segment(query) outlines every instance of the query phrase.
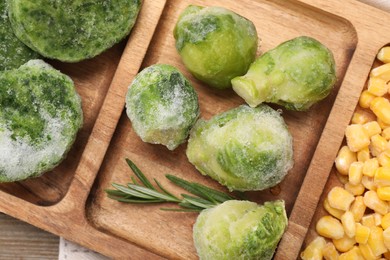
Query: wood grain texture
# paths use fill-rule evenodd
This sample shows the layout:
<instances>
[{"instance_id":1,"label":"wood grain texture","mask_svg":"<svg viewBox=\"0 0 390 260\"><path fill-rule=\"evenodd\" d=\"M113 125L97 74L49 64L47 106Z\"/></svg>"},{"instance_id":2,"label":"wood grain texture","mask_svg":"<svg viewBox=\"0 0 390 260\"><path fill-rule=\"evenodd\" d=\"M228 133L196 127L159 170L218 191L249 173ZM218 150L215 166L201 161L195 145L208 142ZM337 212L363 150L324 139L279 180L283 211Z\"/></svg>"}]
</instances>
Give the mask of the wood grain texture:
<instances>
[{"instance_id":1,"label":"wood grain texture","mask_svg":"<svg viewBox=\"0 0 390 260\"><path fill-rule=\"evenodd\" d=\"M192 240L192 226L196 218L194 213L161 212L158 206L126 205L107 199L103 191L112 181L124 183L128 181L130 172L123 158L130 157L149 177L155 177L178 193L163 177L166 172L223 189L218 184L198 174L184 157L185 143L172 153L161 146L142 143L132 130L131 124L123 112L125 94L130 83L140 69L155 63L167 63L178 67L193 83L199 95L202 117L207 118L244 102L230 90L226 91L212 90L193 78L185 69L174 47L172 29L181 11L189 4L208 5L204 0L145 0L137 23L124 49L120 44L100 57L82 64L53 64L73 77L83 98L87 122L67 160L52 173L27 182L0 185L0 210L34 225L114 258L155 259L197 259ZM386 35L386 24L390 24L390 15L352 0L242 0L239 5L233 0L215 0L212 4L226 7L248 18L254 22L261 40L259 54L264 52L293 37L307 35L318 39L331 49L336 59L338 81L331 95L306 112L283 111L283 115L294 138L294 167L279 187L280 192L276 194L269 190L248 193L249 197L258 202L284 198L289 217L289 227L281 242L275 259L293 259L297 258L332 167L334 159L342 141L344 130L351 117L377 51L381 46L390 42L390 35Z\"/></svg>"},{"instance_id":2,"label":"wood grain texture","mask_svg":"<svg viewBox=\"0 0 390 260\"><path fill-rule=\"evenodd\" d=\"M43 259L41 260L50 259L58 259L58 245L59 237L41 230L31 225L0 213L0 259Z\"/></svg>"}]
</instances>

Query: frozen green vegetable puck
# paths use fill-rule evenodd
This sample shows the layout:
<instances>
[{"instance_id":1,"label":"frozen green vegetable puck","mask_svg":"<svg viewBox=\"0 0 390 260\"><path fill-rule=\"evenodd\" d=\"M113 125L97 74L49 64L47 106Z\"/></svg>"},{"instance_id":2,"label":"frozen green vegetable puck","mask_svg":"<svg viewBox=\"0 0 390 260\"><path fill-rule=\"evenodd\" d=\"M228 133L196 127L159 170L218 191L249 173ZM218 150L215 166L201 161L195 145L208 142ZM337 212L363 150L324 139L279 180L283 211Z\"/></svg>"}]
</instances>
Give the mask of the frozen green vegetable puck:
<instances>
[{"instance_id":1,"label":"frozen green vegetable puck","mask_svg":"<svg viewBox=\"0 0 390 260\"><path fill-rule=\"evenodd\" d=\"M135 78L129 88L126 99L127 114L131 121L134 130L141 138L145 142L164 145L170 150L172 150L185 141L188 136L190 129L198 118L199 112L198 98L196 93L189 81L174 67L170 65L160 64L155 64L141 71Z\"/></svg>"},{"instance_id":2,"label":"frozen green vegetable puck","mask_svg":"<svg viewBox=\"0 0 390 260\"><path fill-rule=\"evenodd\" d=\"M20 41L15 35L12 29L9 20L8 15L7 0L0 0L0 71L18 68L29 60L38 58L40 56L35 52L33 51Z\"/></svg>"},{"instance_id":3,"label":"frozen green vegetable puck","mask_svg":"<svg viewBox=\"0 0 390 260\"><path fill-rule=\"evenodd\" d=\"M245 191L252 190L262 190L276 185L281 182L293 165L293 140L283 119L279 112L266 105L253 108L242 105L215 116L207 121L199 119L191 131L186 153L189 160L202 174L207 175L226 186L231 190Z\"/></svg>"},{"instance_id":4,"label":"frozen green vegetable puck","mask_svg":"<svg viewBox=\"0 0 390 260\"><path fill-rule=\"evenodd\" d=\"M77 132L81 128L83 119L80 96L76 93L74 85L71 79L40 60L32 60L17 69L6 71L0 74L0 182L10 182L38 176L47 171L51 170L61 162L75 140Z\"/></svg>"},{"instance_id":5,"label":"frozen green vegetable puck","mask_svg":"<svg viewBox=\"0 0 390 260\"><path fill-rule=\"evenodd\" d=\"M287 219L284 202L280 200L271 202L265 202L264 205L259 205L253 202L245 201L230 200L209 209L203 210L197 218L193 228L193 234L194 242L198 255L201 260L208 260L212 259L225 260L239 259L252 260L271 260L278 244L287 227Z\"/></svg>"},{"instance_id":6,"label":"frozen green vegetable puck","mask_svg":"<svg viewBox=\"0 0 390 260\"><path fill-rule=\"evenodd\" d=\"M94 0L72 1L59 0L55 1L41 0L9 0L9 10L10 20L14 31L18 38L31 48L35 50L45 57L56 59L67 62L75 62L96 56L112 46L128 35L134 24L140 9L141 4L141 0Z\"/></svg>"}]
</instances>

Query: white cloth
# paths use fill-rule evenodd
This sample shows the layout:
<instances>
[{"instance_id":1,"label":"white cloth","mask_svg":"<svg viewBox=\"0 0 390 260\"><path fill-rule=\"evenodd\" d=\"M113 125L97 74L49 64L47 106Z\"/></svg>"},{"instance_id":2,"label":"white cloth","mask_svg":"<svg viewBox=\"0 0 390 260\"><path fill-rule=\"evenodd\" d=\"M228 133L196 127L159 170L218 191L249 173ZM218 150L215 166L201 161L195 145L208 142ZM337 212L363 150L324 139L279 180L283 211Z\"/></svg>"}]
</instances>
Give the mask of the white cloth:
<instances>
[{"instance_id":1,"label":"white cloth","mask_svg":"<svg viewBox=\"0 0 390 260\"><path fill-rule=\"evenodd\" d=\"M59 247L59 260L101 260L108 259L97 253L84 248L71 242L65 240L65 239L61 238ZM360 1L373 6L384 10L390 12L390 0L358 0Z\"/></svg>"}]
</instances>

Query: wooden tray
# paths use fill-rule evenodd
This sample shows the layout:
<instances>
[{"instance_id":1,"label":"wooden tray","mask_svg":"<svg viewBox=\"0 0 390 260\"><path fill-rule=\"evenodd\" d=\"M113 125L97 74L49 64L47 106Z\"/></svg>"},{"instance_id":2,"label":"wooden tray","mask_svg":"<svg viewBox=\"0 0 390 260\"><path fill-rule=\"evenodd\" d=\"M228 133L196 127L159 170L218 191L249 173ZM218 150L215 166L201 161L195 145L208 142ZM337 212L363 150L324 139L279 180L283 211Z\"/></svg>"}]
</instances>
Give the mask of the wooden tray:
<instances>
[{"instance_id":1,"label":"wooden tray","mask_svg":"<svg viewBox=\"0 0 390 260\"><path fill-rule=\"evenodd\" d=\"M151 206L122 204L107 198L103 191L112 182L124 183L128 181L130 172L123 158L130 158L150 177L156 178L173 190L180 192L164 180L164 174L169 173L222 189L217 183L199 174L185 157L185 143L172 152L161 146L143 143L135 134L124 112L124 99L128 86L140 69L155 63L166 63L178 67L193 84L199 96L202 117L207 118L244 102L231 90L223 91L212 90L194 79L185 69L175 49L172 31L179 14L189 4L224 6L254 21L262 42L258 52L264 52L284 41L300 35L311 36L319 40L332 50L336 59L338 81L330 96L306 112L282 112L294 138L294 167L284 181L276 189L247 193L250 198L260 203L267 200L284 199L289 217L289 227L280 244L275 259L296 259L299 253L342 140L345 128L349 122L376 54L380 47L390 42L386 25L390 23L390 15L386 13L352 0L339 1L335 0L242 0L239 5L233 0L202 1L198 0L144 0L139 18L127 42L121 43L94 59L76 64L51 63L56 67L73 78L83 101L85 124L66 160L52 172L35 179L17 183L0 185L0 211L111 257L139 259L197 259L192 240L192 227L197 215L193 213L180 213L160 211L161 204Z\"/></svg>"}]
</instances>

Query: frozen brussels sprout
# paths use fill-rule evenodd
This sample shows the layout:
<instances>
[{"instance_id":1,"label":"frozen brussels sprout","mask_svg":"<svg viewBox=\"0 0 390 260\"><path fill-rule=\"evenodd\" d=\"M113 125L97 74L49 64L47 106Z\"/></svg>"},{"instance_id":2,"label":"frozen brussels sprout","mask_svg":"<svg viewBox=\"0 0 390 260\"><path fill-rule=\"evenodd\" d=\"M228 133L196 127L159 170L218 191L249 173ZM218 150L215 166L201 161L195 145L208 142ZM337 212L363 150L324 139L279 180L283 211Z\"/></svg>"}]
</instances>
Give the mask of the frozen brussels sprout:
<instances>
[{"instance_id":1,"label":"frozen brussels sprout","mask_svg":"<svg viewBox=\"0 0 390 260\"><path fill-rule=\"evenodd\" d=\"M246 101L250 106L254 107L263 102L269 102L279 104L290 110L306 110L315 103L325 98L330 92L336 81L335 62L331 51L315 39L303 36L285 42L273 49L260 56L250 67L246 75L234 78L232 81L234 91Z\"/></svg>"},{"instance_id":2,"label":"frozen brussels sprout","mask_svg":"<svg viewBox=\"0 0 390 260\"><path fill-rule=\"evenodd\" d=\"M282 180L293 165L293 151L292 138L280 113L265 105L254 108L243 105L211 118L209 121L199 120L191 131L186 153L189 160L202 174L207 175L233 190L245 191L250 190L262 190L276 185Z\"/></svg>"},{"instance_id":3,"label":"frozen brussels sprout","mask_svg":"<svg viewBox=\"0 0 390 260\"><path fill-rule=\"evenodd\" d=\"M131 121L133 129L141 138L145 142L164 145L170 150L174 149L186 140L191 128L199 116L199 108L197 95L190 83L176 68L170 65L160 64L156 64L145 69L140 72L129 87L126 99L127 114Z\"/></svg>"},{"instance_id":4,"label":"frozen brussels sprout","mask_svg":"<svg viewBox=\"0 0 390 260\"><path fill-rule=\"evenodd\" d=\"M193 228L193 236L196 249L201 260L212 259L224 260L237 259L253 260L257 259L266 260L271 259L282 236L287 226L287 218L285 210L284 201L267 202L262 206L253 202L245 201L229 200L213 208L203 210L198 217Z\"/></svg>"},{"instance_id":5,"label":"frozen brussels sprout","mask_svg":"<svg viewBox=\"0 0 390 260\"><path fill-rule=\"evenodd\" d=\"M244 75L255 58L258 44L258 39L256 29L252 22L245 18L231 11L221 7L204 7L189 5L180 16L174 29L174 36L176 40L176 47L187 69L198 79L215 88L222 89L231 87L231 79L237 76Z\"/></svg>"}]
</instances>

